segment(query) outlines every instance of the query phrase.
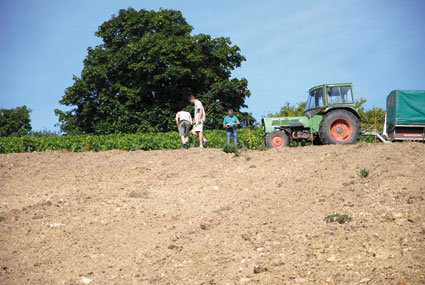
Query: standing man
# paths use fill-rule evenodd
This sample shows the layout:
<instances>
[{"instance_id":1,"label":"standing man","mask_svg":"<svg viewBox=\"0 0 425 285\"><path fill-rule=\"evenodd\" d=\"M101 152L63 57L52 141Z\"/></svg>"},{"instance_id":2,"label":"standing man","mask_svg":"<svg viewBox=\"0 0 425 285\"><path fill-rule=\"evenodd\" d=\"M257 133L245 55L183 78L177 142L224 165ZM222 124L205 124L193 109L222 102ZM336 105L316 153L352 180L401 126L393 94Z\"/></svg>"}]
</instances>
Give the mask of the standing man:
<instances>
[{"instance_id":1,"label":"standing man","mask_svg":"<svg viewBox=\"0 0 425 285\"><path fill-rule=\"evenodd\" d=\"M192 118L189 112L185 111L181 110L183 111L179 111L176 115L176 122L183 146L183 149L188 149L188 146L187 146L189 138L189 133L190 127L192 124Z\"/></svg>"},{"instance_id":2,"label":"standing man","mask_svg":"<svg viewBox=\"0 0 425 285\"><path fill-rule=\"evenodd\" d=\"M194 125L191 131L191 133L199 138L200 144L200 148L204 148L203 147L208 141L207 139L203 138L203 124L206 118L206 116L204 108L201 102L194 97L195 96L190 96L190 104L194 104L195 108L194 113Z\"/></svg>"},{"instance_id":3,"label":"standing man","mask_svg":"<svg viewBox=\"0 0 425 285\"><path fill-rule=\"evenodd\" d=\"M226 130L227 139L227 143L230 143L231 139L232 135L233 137L233 141L235 146L237 147L237 126L240 125L240 122L237 117L233 114L233 110L229 108L228 112L228 116L225 117L223 123L223 128L227 129Z\"/></svg>"}]
</instances>

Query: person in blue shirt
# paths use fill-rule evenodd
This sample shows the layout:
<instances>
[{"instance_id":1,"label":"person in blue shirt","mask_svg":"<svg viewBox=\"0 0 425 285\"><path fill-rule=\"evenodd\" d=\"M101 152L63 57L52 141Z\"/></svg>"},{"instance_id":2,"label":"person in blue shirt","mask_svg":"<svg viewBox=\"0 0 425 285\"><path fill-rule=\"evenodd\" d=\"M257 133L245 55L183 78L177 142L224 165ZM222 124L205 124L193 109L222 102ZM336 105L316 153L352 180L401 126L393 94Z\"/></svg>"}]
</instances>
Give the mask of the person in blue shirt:
<instances>
[{"instance_id":1,"label":"person in blue shirt","mask_svg":"<svg viewBox=\"0 0 425 285\"><path fill-rule=\"evenodd\" d=\"M227 141L227 143L230 143L231 139L231 137L233 137L233 141L235 146L237 147L237 126L240 125L240 122L237 117L233 114L233 110L229 108L228 112L228 116L225 117L223 123L223 128L226 129Z\"/></svg>"}]
</instances>

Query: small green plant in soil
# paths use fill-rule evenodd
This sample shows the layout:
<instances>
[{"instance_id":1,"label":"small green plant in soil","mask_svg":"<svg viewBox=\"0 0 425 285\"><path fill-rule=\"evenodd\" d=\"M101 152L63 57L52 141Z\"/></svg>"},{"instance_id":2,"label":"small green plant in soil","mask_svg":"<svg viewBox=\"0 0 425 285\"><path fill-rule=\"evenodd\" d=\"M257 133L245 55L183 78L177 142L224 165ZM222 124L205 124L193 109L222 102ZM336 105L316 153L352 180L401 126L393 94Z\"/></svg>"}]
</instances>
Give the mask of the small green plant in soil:
<instances>
[{"instance_id":1,"label":"small green plant in soil","mask_svg":"<svg viewBox=\"0 0 425 285\"><path fill-rule=\"evenodd\" d=\"M140 192L138 191L132 191L129 193L129 197L132 198L148 198L149 194L147 191Z\"/></svg>"},{"instance_id":2,"label":"small green plant in soil","mask_svg":"<svg viewBox=\"0 0 425 285\"><path fill-rule=\"evenodd\" d=\"M251 159L251 157L250 156L246 156L245 159L246 161L250 161Z\"/></svg>"},{"instance_id":3,"label":"small green plant in soil","mask_svg":"<svg viewBox=\"0 0 425 285\"><path fill-rule=\"evenodd\" d=\"M213 212L217 212L228 211L232 209L231 207L227 205L224 205L220 207Z\"/></svg>"},{"instance_id":4,"label":"small green plant in soil","mask_svg":"<svg viewBox=\"0 0 425 285\"><path fill-rule=\"evenodd\" d=\"M0 216L0 222L2 222L6 220L6 217L4 216Z\"/></svg>"},{"instance_id":5,"label":"small green plant in soil","mask_svg":"<svg viewBox=\"0 0 425 285\"><path fill-rule=\"evenodd\" d=\"M336 222L340 224L343 224L352 220L353 219L349 216L345 214L331 214L333 215L326 216L324 219L325 222L328 223Z\"/></svg>"},{"instance_id":6,"label":"small green plant in soil","mask_svg":"<svg viewBox=\"0 0 425 285\"><path fill-rule=\"evenodd\" d=\"M368 177L369 171L363 168L363 169L360 170L360 177L363 178L364 178Z\"/></svg>"},{"instance_id":7,"label":"small green plant in soil","mask_svg":"<svg viewBox=\"0 0 425 285\"><path fill-rule=\"evenodd\" d=\"M250 234L248 233L244 233L241 235L242 239L247 241L250 240Z\"/></svg>"},{"instance_id":8,"label":"small green plant in soil","mask_svg":"<svg viewBox=\"0 0 425 285\"><path fill-rule=\"evenodd\" d=\"M226 153L237 153L238 151L235 145L233 144L226 143L223 148L223 151Z\"/></svg>"},{"instance_id":9,"label":"small green plant in soil","mask_svg":"<svg viewBox=\"0 0 425 285\"><path fill-rule=\"evenodd\" d=\"M261 151L267 151L269 148L263 144L262 144L259 149Z\"/></svg>"},{"instance_id":10,"label":"small green plant in soil","mask_svg":"<svg viewBox=\"0 0 425 285\"><path fill-rule=\"evenodd\" d=\"M256 166L254 165L250 165L249 168L256 168Z\"/></svg>"},{"instance_id":11,"label":"small green plant in soil","mask_svg":"<svg viewBox=\"0 0 425 285\"><path fill-rule=\"evenodd\" d=\"M368 146L370 144L367 142L362 141L364 142L359 142L358 145L359 148L362 147Z\"/></svg>"}]
</instances>

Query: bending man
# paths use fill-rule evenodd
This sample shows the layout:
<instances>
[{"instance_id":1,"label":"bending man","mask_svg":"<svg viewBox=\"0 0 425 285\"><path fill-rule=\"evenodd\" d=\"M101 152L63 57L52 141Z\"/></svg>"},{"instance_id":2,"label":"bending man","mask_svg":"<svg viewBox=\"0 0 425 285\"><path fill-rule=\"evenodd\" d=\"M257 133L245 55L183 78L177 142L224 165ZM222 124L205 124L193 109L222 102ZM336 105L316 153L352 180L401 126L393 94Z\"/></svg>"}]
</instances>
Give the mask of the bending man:
<instances>
[{"instance_id":1,"label":"bending man","mask_svg":"<svg viewBox=\"0 0 425 285\"><path fill-rule=\"evenodd\" d=\"M179 111L176 115L176 122L183 146L183 149L188 149L189 133L190 127L192 124L192 118L189 112L183 111Z\"/></svg>"}]
</instances>

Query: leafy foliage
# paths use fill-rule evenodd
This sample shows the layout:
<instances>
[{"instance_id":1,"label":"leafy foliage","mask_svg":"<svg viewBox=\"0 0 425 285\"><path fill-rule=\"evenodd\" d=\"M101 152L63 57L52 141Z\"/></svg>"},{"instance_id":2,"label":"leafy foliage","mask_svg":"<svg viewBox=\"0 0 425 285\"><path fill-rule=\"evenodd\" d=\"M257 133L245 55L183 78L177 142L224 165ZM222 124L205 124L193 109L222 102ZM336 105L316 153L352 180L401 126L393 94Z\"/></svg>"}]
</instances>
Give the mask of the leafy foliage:
<instances>
[{"instance_id":1,"label":"leafy foliage","mask_svg":"<svg viewBox=\"0 0 425 285\"><path fill-rule=\"evenodd\" d=\"M223 148L223 151L226 153L237 153L238 151L235 145L231 143L226 143Z\"/></svg>"},{"instance_id":2,"label":"leafy foliage","mask_svg":"<svg viewBox=\"0 0 425 285\"><path fill-rule=\"evenodd\" d=\"M324 221L327 223L338 222L336 223L342 224L351 221L352 219L351 217L345 214L333 214L324 218Z\"/></svg>"},{"instance_id":3,"label":"leafy foliage","mask_svg":"<svg viewBox=\"0 0 425 285\"><path fill-rule=\"evenodd\" d=\"M31 131L30 118L30 114L31 110L24 106L11 109L0 109L0 137L13 136L22 136L26 135Z\"/></svg>"},{"instance_id":4,"label":"leafy foliage","mask_svg":"<svg viewBox=\"0 0 425 285\"><path fill-rule=\"evenodd\" d=\"M360 176L361 178L365 178L369 175L369 171L365 169L361 169L360 172Z\"/></svg>"},{"instance_id":5,"label":"leafy foliage","mask_svg":"<svg viewBox=\"0 0 425 285\"><path fill-rule=\"evenodd\" d=\"M366 103L366 99L360 98L360 99L356 101L356 105L359 109L359 113L361 120L362 129L366 129L371 128L375 129L375 125L381 132L383 128L385 120L385 110L378 108L375 107L369 110L365 110L364 104Z\"/></svg>"},{"instance_id":6,"label":"leafy foliage","mask_svg":"<svg viewBox=\"0 0 425 285\"><path fill-rule=\"evenodd\" d=\"M62 131L68 134L103 134L169 131L173 130L175 113L183 109L193 112L193 106L189 105L188 98L193 95L202 101L206 110L210 110L205 128L219 128L227 108L232 108L237 112L245 106L245 99L250 96L246 79L231 78L231 71L240 66L245 59L240 53L239 47L232 44L229 38L223 37L213 38L204 34L192 35L193 27L189 25L179 11L169 10L150 11L144 10L137 11L130 8L122 10L100 26L95 35L103 39L103 44L89 49L80 77L74 77L74 84L67 89L60 103L67 106L74 106L70 111L55 110ZM253 117L246 113L237 113L243 121Z\"/></svg>"},{"instance_id":7,"label":"leafy foliage","mask_svg":"<svg viewBox=\"0 0 425 285\"><path fill-rule=\"evenodd\" d=\"M24 152L28 151L65 150L73 152L90 151L122 150L131 151L138 149L143 150L177 149L181 148L181 142L177 132L168 132L166 133L121 134L103 135L75 135L53 136L35 136L13 137L0 137L0 153ZM259 149L263 143L262 132L258 130L240 129L238 135L239 148L244 143L245 147L251 149ZM226 141L226 136L225 131L219 130L212 130L204 132L209 141L207 147L218 148L222 148ZM195 147L199 145L199 141L192 136L192 141Z\"/></svg>"},{"instance_id":8,"label":"leafy foliage","mask_svg":"<svg viewBox=\"0 0 425 285\"><path fill-rule=\"evenodd\" d=\"M270 117L285 117L302 116L304 115L304 111L306 106L306 102L304 101L302 102L300 102L295 105L291 105L288 101L283 107L282 106L279 112L274 114L269 114Z\"/></svg>"}]
</instances>

